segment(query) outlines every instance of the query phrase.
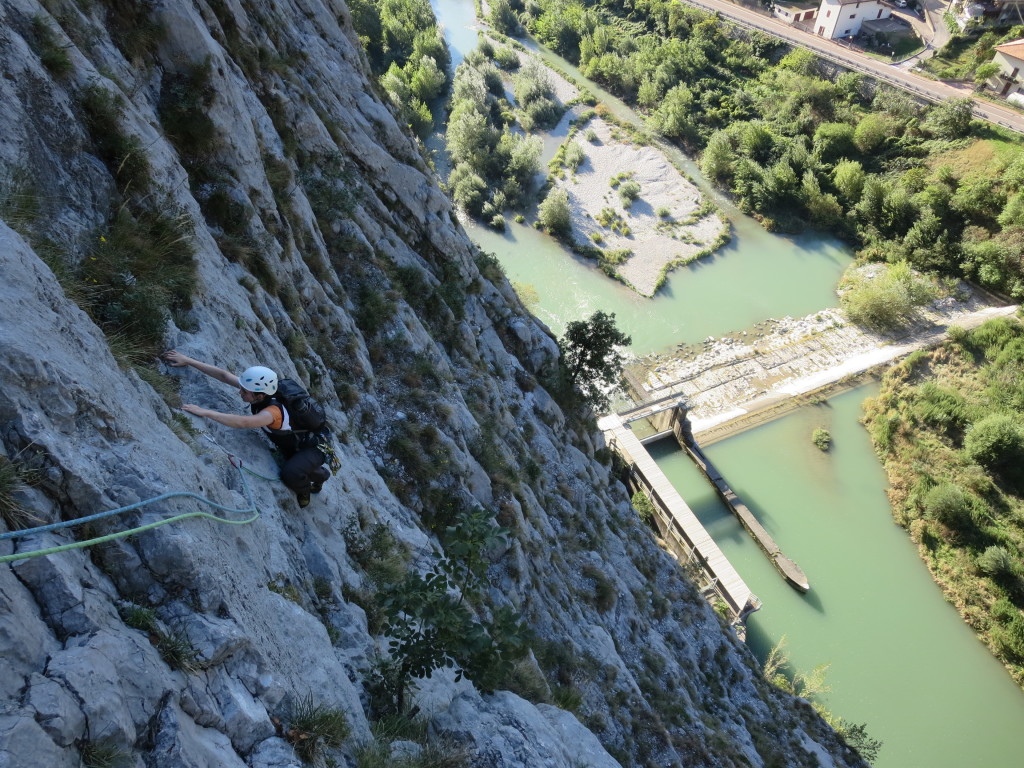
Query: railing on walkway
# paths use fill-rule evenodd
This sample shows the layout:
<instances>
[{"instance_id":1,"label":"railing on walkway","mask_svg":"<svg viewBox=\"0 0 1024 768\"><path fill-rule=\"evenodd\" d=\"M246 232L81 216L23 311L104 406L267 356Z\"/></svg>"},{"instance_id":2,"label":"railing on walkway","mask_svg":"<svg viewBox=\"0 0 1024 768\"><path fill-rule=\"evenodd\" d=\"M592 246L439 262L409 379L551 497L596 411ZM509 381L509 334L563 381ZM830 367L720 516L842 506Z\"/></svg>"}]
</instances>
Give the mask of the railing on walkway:
<instances>
[{"instance_id":1,"label":"railing on walkway","mask_svg":"<svg viewBox=\"0 0 1024 768\"><path fill-rule=\"evenodd\" d=\"M727 606L733 621L741 621L746 615L760 607L760 602L754 595L749 596L756 602L756 607L752 606L751 600L742 606L723 588L712 564L697 548L684 527L674 518L665 502L654 487L634 464L630 469L630 481L634 486L631 490L639 490L645 493L656 510L658 527L663 537L670 538L681 551L676 553L680 563L695 582L703 594L707 596L711 593Z\"/></svg>"},{"instance_id":2,"label":"railing on walkway","mask_svg":"<svg viewBox=\"0 0 1024 768\"><path fill-rule=\"evenodd\" d=\"M674 488L628 425L628 421L664 413L669 420L678 407L678 396L618 414L612 414L601 419L598 426L604 431L608 446L621 456L629 469L628 482L631 490L643 492L650 500L655 511L654 520L669 549L694 580L704 595L725 607L732 622L741 625L748 614L759 609L762 603L750 590L686 503Z\"/></svg>"}]
</instances>

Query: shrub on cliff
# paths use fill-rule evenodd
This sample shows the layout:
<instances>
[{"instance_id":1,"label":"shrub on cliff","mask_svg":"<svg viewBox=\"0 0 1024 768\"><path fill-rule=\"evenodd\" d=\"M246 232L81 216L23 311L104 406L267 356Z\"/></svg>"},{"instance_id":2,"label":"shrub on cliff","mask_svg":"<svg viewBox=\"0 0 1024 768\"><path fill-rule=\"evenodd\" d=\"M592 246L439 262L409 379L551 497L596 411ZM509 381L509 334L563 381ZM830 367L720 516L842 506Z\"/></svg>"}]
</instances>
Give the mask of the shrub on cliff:
<instances>
[{"instance_id":1,"label":"shrub on cliff","mask_svg":"<svg viewBox=\"0 0 1024 768\"><path fill-rule=\"evenodd\" d=\"M507 682L515 663L528 653L529 632L509 605L495 607L483 618L477 616L471 607L481 605L489 586L487 579L488 552L507 541L508 530L495 525L492 513L481 508L460 511L441 536L445 554L424 573L409 571L401 580L385 584L376 599L384 614L384 632L389 638L390 659L377 663L368 675L368 686L377 716L405 713L407 689L413 680L425 678L441 667L457 666L456 680L467 676L481 691L491 691Z\"/></svg>"},{"instance_id":2,"label":"shrub on cliff","mask_svg":"<svg viewBox=\"0 0 1024 768\"><path fill-rule=\"evenodd\" d=\"M337 749L350 735L350 726L343 711L314 702L311 692L294 703L288 728L284 733L286 740L292 744L300 758L307 764L320 765L324 760L324 753L327 748Z\"/></svg>"},{"instance_id":3,"label":"shrub on cliff","mask_svg":"<svg viewBox=\"0 0 1024 768\"><path fill-rule=\"evenodd\" d=\"M19 462L15 462L0 453L0 518L8 530L14 530L21 529L40 522L20 501L19 494L28 488L35 479L35 473L27 469Z\"/></svg>"}]
</instances>

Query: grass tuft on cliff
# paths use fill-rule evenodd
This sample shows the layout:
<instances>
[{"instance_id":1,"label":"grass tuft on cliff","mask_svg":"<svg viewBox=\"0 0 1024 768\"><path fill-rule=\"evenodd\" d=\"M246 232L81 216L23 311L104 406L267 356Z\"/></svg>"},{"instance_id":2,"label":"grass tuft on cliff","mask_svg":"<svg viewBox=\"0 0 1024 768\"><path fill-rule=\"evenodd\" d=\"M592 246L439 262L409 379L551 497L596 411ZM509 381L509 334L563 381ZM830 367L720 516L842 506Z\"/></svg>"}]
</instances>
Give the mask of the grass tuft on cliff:
<instances>
[{"instance_id":1,"label":"grass tuft on cliff","mask_svg":"<svg viewBox=\"0 0 1024 768\"><path fill-rule=\"evenodd\" d=\"M343 711L314 702L311 692L296 702L292 712L288 728L285 732L285 737L292 745L301 760L310 764L321 764L325 749L340 747L350 733L350 727Z\"/></svg>"},{"instance_id":2,"label":"grass tuft on cliff","mask_svg":"<svg viewBox=\"0 0 1024 768\"><path fill-rule=\"evenodd\" d=\"M41 522L21 502L18 497L19 493L28 488L34 478L34 473L22 466L19 462L11 460L5 456L0 455L0 517L8 530L14 530L23 529Z\"/></svg>"}]
</instances>

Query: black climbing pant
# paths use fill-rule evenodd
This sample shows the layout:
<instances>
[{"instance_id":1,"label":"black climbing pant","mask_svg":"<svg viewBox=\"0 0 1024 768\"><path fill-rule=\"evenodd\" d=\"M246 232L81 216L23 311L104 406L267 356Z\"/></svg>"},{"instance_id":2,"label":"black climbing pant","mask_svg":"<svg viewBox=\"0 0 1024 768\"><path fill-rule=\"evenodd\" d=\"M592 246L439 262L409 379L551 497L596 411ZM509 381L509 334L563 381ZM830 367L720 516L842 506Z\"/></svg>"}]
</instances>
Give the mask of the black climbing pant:
<instances>
[{"instance_id":1,"label":"black climbing pant","mask_svg":"<svg viewBox=\"0 0 1024 768\"><path fill-rule=\"evenodd\" d=\"M280 477L282 482L289 488L298 494L308 494L315 488L319 491L319 486L331 476L330 470L323 466L327 459L326 455L317 447L308 447L298 451L288 458L281 468Z\"/></svg>"}]
</instances>

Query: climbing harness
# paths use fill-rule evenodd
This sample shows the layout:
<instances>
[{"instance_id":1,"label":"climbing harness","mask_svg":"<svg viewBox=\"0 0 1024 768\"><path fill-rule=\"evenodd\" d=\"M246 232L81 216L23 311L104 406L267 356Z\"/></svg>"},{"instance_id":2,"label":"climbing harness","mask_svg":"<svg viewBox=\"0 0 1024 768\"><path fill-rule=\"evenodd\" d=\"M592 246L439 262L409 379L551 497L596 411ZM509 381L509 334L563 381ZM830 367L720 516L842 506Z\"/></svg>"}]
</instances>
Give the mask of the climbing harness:
<instances>
[{"instance_id":1,"label":"climbing harness","mask_svg":"<svg viewBox=\"0 0 1024 768\"><path fill-rule=\"evenodd\" d=\"M245 467L241 459L226 451L204 431L202 435L211 441L227 455L229 461L239 472L240 481L249 506L241 509L227 507L195 493L184 491L166 493L140 502L76 519L25 529L0 533L0 541L22 538L30 535L73 527L134 510L157 502L180 497L195 499L227 514L248 515L243 519L232 519L201 511L197 511L176 515L169 518L99 537L43 549L0 556L0 563L4 563L83 548L141 533L174 522L197 517L231 525L243 525L251 523L260 517L260 513L244 475L248 474L263 480L273 482L280 478L267 477Z\"/></svg>"}]
</instances>

